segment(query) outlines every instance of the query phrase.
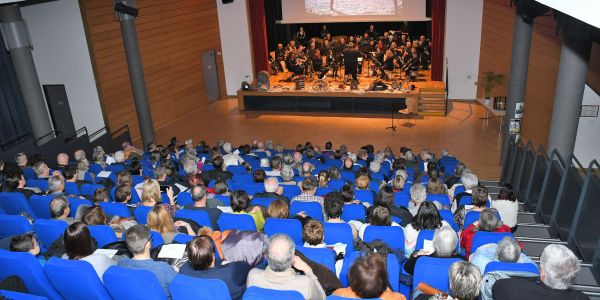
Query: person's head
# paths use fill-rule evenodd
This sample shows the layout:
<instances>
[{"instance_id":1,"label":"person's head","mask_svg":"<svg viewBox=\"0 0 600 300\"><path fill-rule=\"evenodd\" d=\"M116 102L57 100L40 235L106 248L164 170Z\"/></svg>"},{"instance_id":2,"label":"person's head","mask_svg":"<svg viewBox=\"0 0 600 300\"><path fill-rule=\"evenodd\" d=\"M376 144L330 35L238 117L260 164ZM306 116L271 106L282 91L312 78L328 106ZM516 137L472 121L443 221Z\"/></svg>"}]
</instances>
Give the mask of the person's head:
<instances>
[{"instance_id":1,"label":"person's head","mask_svg":"<svg viewBox=\"0 0 600 300\"><path fill-rule=\"evenodd\" d=\"M264 250L265 257L268 263L268 268L275 272L282 272L287 270L291 268L294 257L295 247L294 243L288 235L282 234L273 234L269 239L267 243L265 243Z\"/></svg>"},{"instance_id":2,"label":"person's head","mask_svg":"<svg viewBox=\"0 0 600 300\"><path fill-rule=\"evenodd\" d=\"M471 173L466 173L461 176L461 181L466 190L471 190L477 186L479 182L478 178L475 174Z\"/></svg>"},{"instance_id":3,"label":"person's head","mask_svg":"<svg viewBox=\"0 0 600 300\"><path fill-rule=\"evenodd\" d=\"M279 200L272 201L269 205L268 210L267 208L267 213L271 218L286 219L289 217L289 208L287 204L284 200L278 199Z\"/></svg>"},{"instance_id":4,"label":"person's head","mask_svg":"<svg viewBox=\"0 0 600 300\"><path fill-rule=\"evenodd\" d=\"M424 201L420 206L417 213L413 219L412 225L415 230L429 230L436 229L442 226L442 219L437 208L432 202L428 201Z\"/></svg>"},{"instance_id":5,"label":"person's head","mask_svg":"<svg viewBox=\"0 0 600 300\"><path fill-rule=\"evenodd\" d=\"M282 43L278 43L277 46L277 47L279 50L283 49L283 44ZM228 151L227 153L229 153Z\"/></svg>"},{"instance_id":6,"label":"person's head","mask_svg":"<svg viewBox=\"0 0 600 300\"><path fill-rule=\"evenodd\" d=\"M117 151L114 153L114 157L113 157L117 163L123 163L125 160L125 153L122 151Z\"/></svg>"},{"instance_id":7,"label":"person's head","mask_svg":"<svg viewBox=\"0 0 600 300\"><path fill-rule=\"evenodd\" d=\"M27 156L24 152L20 152L15 155L15 160L16 164L20 167L22 167L26 166L28 161Z\"/></svg>"},{"instance_id":8,"label":"person's head","mask_svg":"<svg viewBox=\"0 0 600 300\"><path fill-rule=\"evenodd\" d=\"M521 254L521 250L519 244L513 238L509 237L504 237L498 244L496 252L496 256L497 256L499 261L504 262L517 262Z\"/></svg>"},{"instance_id":9,"label":"person's head","mask_svg":"<svg viewBox=\"0 0 600 300\"><path fill-rule=\"evenodd\" d=\"M64 189L64 181L63 177L58 175L55 175L48 178L48 188L51 193L61 193Z\"/></svg>"},{"instance_id":10,"label":"person's head","mask_svg":"<svg viewBox=\"0 0 600 300\"><path fill-rule=\"evenodd\" d=\"M116 202L122 203L126 203L130 201L131 199L131 186L127 185L119 185L115 191L115 198Z\"/></svg>"},{"instance_id":11,"label":"person's head","mask_svg":"<svg viewBox=\"0 0 600 300\"><path fill-rule=\"evenodd\" d=\"M324 209L328 219L339 219L342 215L344 204L344 200L340 192L334 191L325 195L324 200Z\"/></svg>"},{"instance_id":12,"label":"person's head","mask_svg":"<svg viewBox=\"0 0 600 300\"><path fill-rule=\"evenodd\" d=\"M457 247L458 243L458 237L456 233L453 229L447 226L443 226L435 230L433 241L433 247L436 254L440 257L449 257L453 255Z\"/></svg>"},{"instance_id":13,"label":"person's head","mask_svg":"<svg viewBox=\"0 0 600 300\"><path fill-rule=\"evenodd\" d=\"M95 246L91 235L86 225L82 222L75 222L67 227L64 232L63 236L63 240L66 252L69 259L80 259L88 256L92 254L95 250Z\"/></svg>"},{"instance_id":14,"label":"person's head","mask_svg":"<svg viewBox=\"0 0 600 300\"><path fill-rule=\"evenodd\" d=\"M86 209L83 216L82 221L87 225L106 225L108 220L108 219L102 207L98 206L91 206Z\"/></svg>"},{"instance_id":15,"label":"person's head","mask_svg":"<svg viewBox=\"0 0 600 300\"><path fill-rule=\"evenodd\" d=\"M175 232L174 228L173 221L167 209L162 206L154 206L149 212L147 216L147 226L152 230L156 231L160 233L166 233Z\"/></svg>"},{"instance_id":16,"label":"person's head","mask_svg":"<svg viewBox=\"0 0 600 300\"><path fill-rule=\"evenodd\" d=\"M493 232L499 227L503 224L502 223L499 219L498 215L497 214L494 210L485 208L481 211L479 217L479 230L482 231Z\"/></svg>"},{"instance_id":17,"label":"person's head","mask_svg":"<svg viewBox=\"0 0 600 300\"><path fill-rule=\"evenodd\" d=\"M260 169L253 171L252 175L253 179L253 182L258 183L264 183L266 177L266 173L264 170Z\"/></svg>"},{"instance_id":18,"label":"person's head","mask_svg":"<svg viewBox=\"0 0 600 300\"><path fill-rule=\"evenodd\" d=\"M331 166L328 171L329 179L340 179L340 173L338 168Z\"/></svg>"},{"instance_id":19,"label":"person's head","mask_svg":"<svg viewBox=\"0 0 600 300\"><path fill-rule=\"evenodd\" d=\"M127 171L122 171L117 173L117 185L128 185L133 186L133 181L131 173L130 173Z\"/></svg>"},{"instance_id":20,"label":"person's head","mask_svg":"<svg viewBox=\"0 0 600 300\"><path fill-rule=\"evenodd\" d=\"M50 210L51 218L54 219L64 219L68 217L70 213L70 206L69 202L67 198L63 196L57 196L52 199L50 203Z\"/></svg>"},{"instance_id":21,"label":"person's head","mask_svg":"<svg viewBox=\"0 0 600 300\"><path fill-rule=\"evenodd\" d=\"M317 176L319 183L319 187L326 187L330 179L328 171L324 170L323 170L319 172Z\"/></svg>"},{"instance_id":22,"label":"person's head","mask_svg":"<svg viewBox=\"0 0 600 300\"><path fill-rule=\"evenodd\" d=\"M190 266L195 270L199 271L208 269L214 266L215 259L215 255L214 251L213 242L211 238L205 235L201 235L196 237L189 242L186 249Z\"/></svg>"},{"instance_id":23,"label":"person's head","mask_svg":"<svg viewBox=\"0 0 600 300\"><path fill-rule=\"evenodd\" d=\"M213 164L215 170L223 170L224 164L224 160L222 156L218 155L219 156L215 156L212 160L212 164Z\"/></svg>"},{"instance_id":24,"label":"person's head","mask_svg":"<svg viewBox=\"0 0 600 300\"><path fill-rule=\"evenodd\" d=\"M395 200L395 196L394 191L390 186L386 185L385 185L380 188L380 189L376 199L375 203L379 205L384 205L390 207L394 206Z\"/></svg>"},{"instance_id":25,"label":"person's head","mask_svg":"<svg viewBox=\"0 0 600 300\"><path fill-rule=\"evenodd\" d=\"M345 185L341 187L340 192L343 199L345 203L351 202L353 199L354 201L355 192L353 187L349 184L345 184Z\"/></svg>"},{"instance_id":26,"label":"person's head","mask_svg":"<svg viewBox=\"0 0 600 300\"><path fill-rule=\"evenodd\" d=\"M390 209L386 206L384 206L376 205L372 211L370 224L372 225L381 226L390 226L392 223L391 218L391 214Z\"/></svg>"},{"instance_id":27,"label":"person's head","mask_svg":"<svg viewBox=\"0 0 600 300\"><path fill-rule=\"evenodd\" d=\"M69 161L69 157L68 154L64 153L60 153L57 155L56 162L57 160L57 165L61 166L65 166L68 165Z\"/></svg>"},{"instance_id":28,"label":"person's head","mask_svg":"<svg viewBox=\"0 0 600 300\"><path fill-rule=\"evenodd\" d=\"M566 290L572 285L576 275L580 269L580 262L572 251L564 245L550 244L543 251L540 260L540 280L553 289Z\"/></svg>"},{"instance_id":29,"label":"person's head","mask_svg":"<svg viewBox=\"0 0 600 300\"><path fill-rule=\"evenodd\" d=\"M216 181L213 188L215 193L216 194L220 194L218 195L226 194L229 190L226 182L221 180Z\"/></svg>"},{"instance_id":30,"label":"person's head","mask_svg":"<svg viewBox=\"0 0 600 300\"><path fill-rule=\"evenodd\" d=\"M146 179L143 184L142 186L142 190L141 199L144 204L148 205L152 205L155 203L160 203L162 199L161 197L160 190L160 186L157 180L153 179Z\"/></svg>"},{"instance_id":31,"label":"person's head","mask_svg":"<svg viewBox=\"0 0 600 300\"><path fill-rule=\"evenodd\" d=\"M93 148L92 159L95 162L103 162L105 158L105 151L102 146L97 146Z\"/></svg>"},{"instance_id":32,"label":"person's head","mask_svg":"<svg viewBox=\"0 0 600 300\"><path fill-rule=\"evenodd\" d=\"M318 184L317 180L313 177L307 177L305 178L304 178L301 185L303 194L304 193L311 194L311 195L315 193L317 188Z\"/></svg>"},{"instance_id":33,"label":"person's head","mask_svg":"<svg viewBox=\"0 0 600 300\"><path fill-rule=\"evenodd\" d=\"M286 182L293 181L294 175L293 168L287 165L283 165L281 169L280 176L281 176L283 181Z\"/></svg>"},{"instance_id":34,"label":"person's head","mask_svg":"<svg viewBox=\"0 0 600 300\"><path fill-rule=\"evenodd\" d=\"M70 166L66 166L62 171L63 176L66 181L75 182L77 179L78 167L74 165L68 165Z\"/></svg>"},{"instance_id":35,"label":"person's head","mask_svg":"<svg viewBox=\"0 0 600 300\"><path fill-rule=\"evenodd\" d=\"M166 181L167 175L167 170L164 166L160 165L154 169L154 174L157 180L160 181Z\"/></svg>"},{"instance_id":36,"label":"person's head","mask_svg":"<svg viewBox=\"0 0 600 300\"><path fill-rule=\"evenodd\" d=\"M349 158L344 159L343 169L348 170L352 170L354 162L351 158L347 157Z\"/></svg>"},{"instance_id":37,"label":"person's head","mask_svg":"<svg viewBox=\"0 0 600 300\"><path fill-rule=\"evenodd\" d=\"M28 252L35 256L40 255L40 249L39 244L36 239L34 233L27 233L19 235L13 236L10 243L10 251L17 252Z\"/></svg>"},{"instance_id":38,"label":"person's head","mask_svg":"<svg viewBox=\"0 0 600 300\"><path fill-rule=\"evenodd\" d=\"M446 192L446 187L444 183L438 178L434 177L430 177L428 180L428 184L427 187L426 192L430 194L445 194Z\"/></svg>"},{"instance_id":39,"label":"person's head","mask_svg":"<svg viewBox=\"0 0 600 300\"><path fill-rule=\"evenodd\" d=\"M481 186L477 186L472 189L472 202L474 206L481 208L485 207L487 203L488 199L488 189L485 187Z\"/></svg>"},{"instance_id":40,"label":"person's head","mask_svg":"<svg viewBox=\"0 0 600 300\"><path fill-rule=\"evenodd\" d=\"M149 255L152 245L150 231L147 227L141 224L138 224L133 226L126 230L125 235L125 239L126 245L129 251L135 256L137 256L145 254Z\"/></svg>"},{"instance_id":41,"label":"person's head","mask_svg":"<svg viewBox=\"0 0 600 300\"><path fill-rule=\"evenodd\" d=\"M405 180L403 176L399 175L398 175L394 177L391 184L393 189L397 191L405 189L404 188L405 184Z\"/></svg>"},{"instance_id":42,"label":"person's head","mask_svg":"<svg viewBox=\"0 0 600 300\"><path fill-rule=\"evenodd\" d=\"M283 161L282 157L280 156L274 156L270 162L270 167L274 170L281 170L282 165Z\"/></svg>"},{"instance_id":43,"label":"person's head","mask_svg":"<svg viewBox=\"0 0 600 300\"><path fill-rule=\"evenodd\" d=\"M92 199L94 203L107 202L109 201L109 193L107 189L103 187L99 187L101 188L97 188L94 192Z\"/></svg>"},{"instance_id":44,"label":"person's head","mask_svg":"<svg viewBox=\"0 0 600 300\"><path fill-rule=\"evenodd\" d=\"M449 286L452 291L454 297L463 300L469 300L476 299L480 292L481 280L481 273L478 267L471 263L466 261L460 261L452 264L449 270Z\"/></svg>"},{"instance_id":45,"label":"person's head","mask_svg":"<svg viewBox=\"0 0 600 300\"><path fill-rule=\"evenodd\" d=\"M504 185L500 190L498 194L497 200L508 200L513 202L517 200L516 194L513 192L512 185L510 184L504 184Z\"/></svg>"},{"instance_id":46,"label":"person's head","mask_svg":"<svg viewBox=\"0 0 600 300\"><path fill-rule=\"evenodd\" d=\"M25 187L26 183L25 179L22 173L20 172L11 172L7 174L6 173L5 182L5 186L8 192L9 191L13 191L17 189L17 188L21 188Z\"/></svg>"},{"instance_id":47,"label":"person's head","mask_svg":"<svg viewBox=\"0 0 600 300\"><path fill-rule=\"evenodd\" d=\"M230 197L231 201L231 208L232 208L234 212L243 212L249 206L250 200L249 196L247 192L243 190L237 190L232 193Z\"/></svg>"},{"instance_id":48,"label":"person's head","mask_svg":"<svg viewBox=\"0 0 600 300\"><path fill-rule=\"evenodd\" d=\"M278 187L279 187L279 183L276 177L270 177L264 181L264 184L265 192L270 193L275 193Z\"/></svg>"},{"instance_id":49,"label":"person's head","mask_svg":"<svg viewBox=\"0 0 600 300\"><path fill-rule=\"evenodd\" d=\"M374 26L372 23L370 26L369 24L369 30L372 31L373 31L375 27ZM374 297L369 297L372 298ZM364 296L363 298L365 298Z\"/></svg>"},{"instance_id":50,"label":"person's head","mask_svg":"<svg viewBox=\"0 0 600 300\"><path fill-rule=\"evenodd\" d=\"M187 161L183 162L183 167L184 171L187 176L192 176L198 173L198 167L194 160L185 160Z\"/></svg>"},{"instance_id":51,"label":"person's head","mask_svg":"<svg viewBox=\"0 0 600 300\"><path fill-rule=\"evenodd\" d=\"M373 253L357 258L350 268L348 275L350 288L361 298L378 298L388 289L388 277L385 257L380 254L374 253Z\"/></svg>"},{"instance_id":52,"label":"person's head","mask_svg":"<svg viewBox=\"0 0 600 300\"><path fill-rule=\"evenodd\" d=\"M426 190L424 186L420 183L415 183L411 188L410 190L411 200L418 204L419 203L421 203L426 200Z\"/></svg>"},{"instance_id":53,"label":"person's head","mask_svg":"<svg viewBox=\"0 0 600 300\"><path fill-rule=\"evenodd\" d=\"M464 172L467 168L465 164L461 162L459 162L456 166L454 170L454 175L458 177L462 177L464 173Z\"/></svg>"},{"instance_id":54,"label":"person's head","mask_svg":"<svg viewBox=\"0 0 600 300\"><path fill-rule=\"evenodd\" d=\"M356 188L361 189L368 189L371 182L371 179L369 173L365 172L360 172L357 176L355 180Z\"/></svg>"},{"instance_id":55,"label":"person's head","mask_svg":"<svg viewBox=\"0 0 600 300\"><path fill-rule=\"evenodd\" d=\"M324 227L322 223L318 221L314 220L309 220L303 227L302 236L304 241L308 244L314 246L318 245L323 243L324 235Z\"/></svg>"}]
</instances>

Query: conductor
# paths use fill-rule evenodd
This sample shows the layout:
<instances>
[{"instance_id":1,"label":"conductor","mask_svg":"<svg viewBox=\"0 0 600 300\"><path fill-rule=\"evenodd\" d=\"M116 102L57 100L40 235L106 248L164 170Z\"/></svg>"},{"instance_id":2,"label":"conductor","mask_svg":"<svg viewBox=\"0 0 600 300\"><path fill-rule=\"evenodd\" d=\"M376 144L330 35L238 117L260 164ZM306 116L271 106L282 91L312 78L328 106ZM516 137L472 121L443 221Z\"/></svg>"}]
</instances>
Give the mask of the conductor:
<instances>
[{"instance_id":1,"label":"conductor","mask_svg":"<svg viewBox=\"0 0 600 300\"><path fill-rule=\"evenodd\" d=\"M352 80L356 83L358 82L357 75L357 71L358 57L362 56L362 53L358 50L358 46L354 43L350 43L348 47L347 47L343 51L345 71L347 75L348 74L352 75Z\"/></svg>"}]
</instances>

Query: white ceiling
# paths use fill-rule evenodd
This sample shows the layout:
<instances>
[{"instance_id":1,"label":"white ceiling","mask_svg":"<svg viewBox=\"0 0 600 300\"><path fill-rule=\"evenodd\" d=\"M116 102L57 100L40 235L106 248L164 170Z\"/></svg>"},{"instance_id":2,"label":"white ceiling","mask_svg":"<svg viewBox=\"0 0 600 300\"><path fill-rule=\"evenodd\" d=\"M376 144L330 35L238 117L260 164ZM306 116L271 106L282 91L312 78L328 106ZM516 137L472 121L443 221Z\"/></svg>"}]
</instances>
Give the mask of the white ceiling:
<instances>
[{"instance_id":1,"label":"white ceiling","mask_svg":"<svg viewBox=\"0 0 600 300\"><path fill-rule=\"evenodd\" d=\"M595 27L600 29L600 1L596 0L536 0L536 1L582 21Z\"/></svg>"}]
</instances>

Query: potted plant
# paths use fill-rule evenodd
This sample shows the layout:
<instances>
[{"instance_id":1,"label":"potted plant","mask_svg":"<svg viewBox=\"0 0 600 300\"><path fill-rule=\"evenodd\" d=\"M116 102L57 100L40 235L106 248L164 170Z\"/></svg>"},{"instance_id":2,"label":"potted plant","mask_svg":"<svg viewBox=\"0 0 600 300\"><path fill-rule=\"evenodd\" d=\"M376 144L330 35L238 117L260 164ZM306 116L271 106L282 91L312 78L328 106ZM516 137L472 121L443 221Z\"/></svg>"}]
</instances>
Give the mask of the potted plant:
<instances>
[{"instance_id":1,"label":"potted plant","mask_svg":"<svg viewBox=\"0 0 600 300\"><path fill-rule=\"evenodd\" d=\"M497 74L492 71L487 71L489 72L485 72L483 77L485 84L485 99L486 105L490 106L491 98L491 94L494 88L497 84L503 84L504 82L504 75L502 74Z\"/></svg>"}]
</instances>

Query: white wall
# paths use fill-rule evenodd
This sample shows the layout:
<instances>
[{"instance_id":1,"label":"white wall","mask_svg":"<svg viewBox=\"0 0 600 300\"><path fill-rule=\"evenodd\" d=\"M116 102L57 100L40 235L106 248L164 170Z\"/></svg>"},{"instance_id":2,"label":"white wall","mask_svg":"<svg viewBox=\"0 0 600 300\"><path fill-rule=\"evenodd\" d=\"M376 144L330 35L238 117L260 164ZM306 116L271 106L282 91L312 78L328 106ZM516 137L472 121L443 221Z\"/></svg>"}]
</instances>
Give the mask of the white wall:
<instances>
[{"instance_id":1,"label":"white wall","mask_svg":"<svg viewBox=\"0 0 600 300\"><path fill-rule=\"evenodd\" d=\"M449 99L476 99L479 58L483 10L483 1L479 0L453 0L447 2L446 13L445 56L448 62Z\"/></svg>"},{"instance_id":2,"label":"white wall","mask_svg":"<svg viewBox=\"0 0 600 300\"><path fill-rule=\"evenodd\" d=\"M60 0L34 5L26 6L21 8L22 15L28 24L34 49L32 53L41 85L50 84L64 84L76 130L85 126L90 134L105 126L95 82L78 1L74 0Z\"/></svg>"},{"instance_id":3,"label":"white wall","mask_svg":"<svg viewBox=\"0 0 600 300\"><path fill-rule=\"evenodd\" d=\"M249 25L246 0L236 0L232 3L227 4L223 4L221 0L216 0L218 12L219 25L223 58L227 92L228 95L235 95L240 88L241 82L245 80L248 74L250 79L254 78L253 74L251 47Z\"/></svg>"},{"instance_id":4,"label":"white wall","mask_svg":"<svg viewBox=\"0 0 600 300\"><path fill-rule=\"evenodd\" d=\"M580 117L579 122L574 153L583 166L587 167L590 162L594 159L600 160L600 139L598 139L598 134L600 131L600 117ZM583 97L583 105L600 105L600 96L586 84Z\"/></svg>"}]
</instances>

